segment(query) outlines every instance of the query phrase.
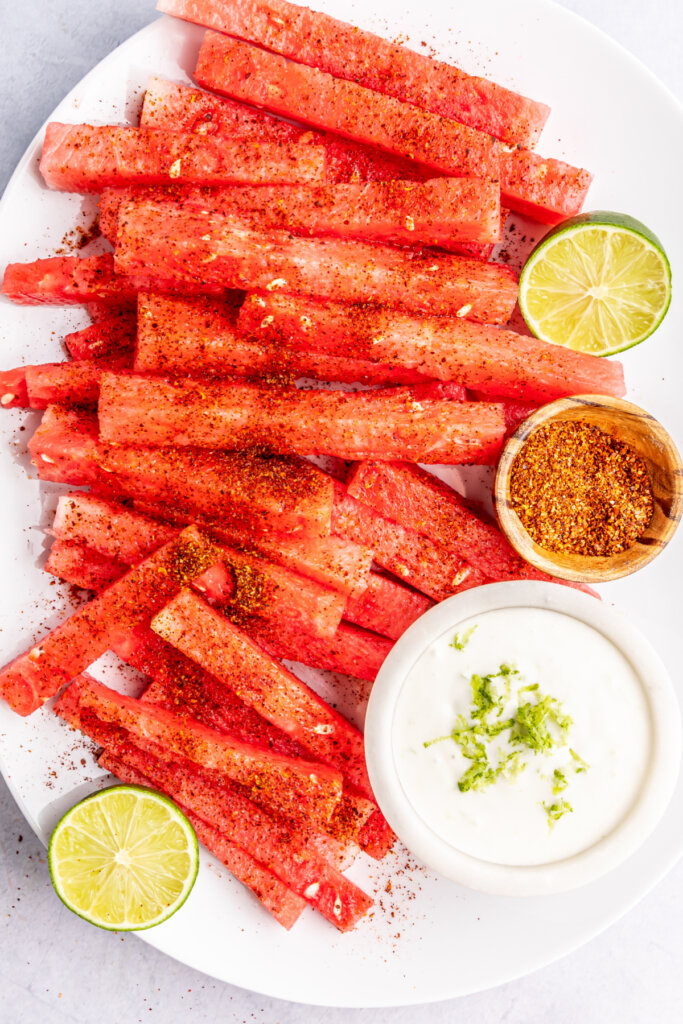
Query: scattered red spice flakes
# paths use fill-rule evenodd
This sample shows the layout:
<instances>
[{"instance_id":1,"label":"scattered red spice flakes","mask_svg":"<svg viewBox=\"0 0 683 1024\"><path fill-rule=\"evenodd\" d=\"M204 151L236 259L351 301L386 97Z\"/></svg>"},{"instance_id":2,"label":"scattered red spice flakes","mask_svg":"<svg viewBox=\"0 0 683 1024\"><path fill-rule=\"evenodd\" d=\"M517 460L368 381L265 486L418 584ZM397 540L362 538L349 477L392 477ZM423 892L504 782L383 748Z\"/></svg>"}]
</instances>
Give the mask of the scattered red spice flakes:
<instances>
[{"instance_id":1,"label":"scattered red spice flakes","mask_svg":"<svg viewBox=\"0 0 683 1024\"><path fill-rule=\"evenodd\" d=\"M55 255L67 255L75 251L79 251L83 249L91 242L100 236L100 230L98 221L96 217L89 225L78 225L73 229L65 233L62 238L60 248L55 250Z\"/></svg>"}]
</instances>

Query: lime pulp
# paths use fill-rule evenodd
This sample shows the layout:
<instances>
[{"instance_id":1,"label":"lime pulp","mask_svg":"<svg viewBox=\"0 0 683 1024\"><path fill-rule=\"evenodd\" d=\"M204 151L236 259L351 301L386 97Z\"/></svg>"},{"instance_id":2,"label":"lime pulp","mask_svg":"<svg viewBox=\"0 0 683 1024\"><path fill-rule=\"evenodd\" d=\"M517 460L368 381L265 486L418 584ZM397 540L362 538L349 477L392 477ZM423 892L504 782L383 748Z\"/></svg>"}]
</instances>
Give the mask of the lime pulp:
<instances>
[{"instance_id":1,"label":"lime pulp","mask_svg":"<svg viewBox=\"0 0 683 1024\"><path fill-rule=\"evenodd\" d=\"M183 813L168 799L155 791L136 786L114 786L93 794L71 808L62 818L52 833L48 850L49 867L54 888L62 902L75 913L100 928L125 931L149 928L169 918L185 901L194 884L198 868L198 844L193 828Z\"/></svg>"},{"instance_id":2,"label":"lime pulp","mask_svg":"<svg viewBox=\"0 0 683 1024\"><path fill-rule=\"evenodd\" d=\"M671 272L669 262L658 238L642 223L626 215L603 210L580 215L563 222L542 239L530 255L520 277L519 305L525 320L533 334L545 341L599 356L615 354L642 342L654 332L665 316L671 297Z\"/></svg>"}]
</instances>

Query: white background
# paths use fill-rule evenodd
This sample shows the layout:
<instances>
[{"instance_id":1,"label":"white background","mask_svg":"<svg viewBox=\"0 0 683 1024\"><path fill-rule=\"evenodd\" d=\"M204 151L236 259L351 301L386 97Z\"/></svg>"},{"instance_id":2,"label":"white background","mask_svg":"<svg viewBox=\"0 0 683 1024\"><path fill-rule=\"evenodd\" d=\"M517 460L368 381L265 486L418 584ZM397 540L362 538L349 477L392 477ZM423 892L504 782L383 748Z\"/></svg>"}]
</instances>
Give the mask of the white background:
<instances>
[{"instance_id":1,"label":"white background","mask_svg":"<svg viewBox=\"0 0 683 1024\"><path fill-rule=\"evenodd\" d=\"M401 1010L321 1010L269 999L211 980L172 961L131 936L125 938L91 929L62 908L51 890L44 854L0 780L0 979L0 1024L56 1024L72 1020L81 1024L135 1024L139 1021L295 1024L312 1021L334 1024L378 1024L387 1020L417 1024L600 1024L604 1022L673 1024L683 1017L683 863L643 903L601 937L564 960L525 979L466 999ZM104 55L155 16L149 0L0 0L0 36L4 51L0 68L0 189L5 183L28 142L60 98ZM564 5L592 21L638 56L679 96L683 98L683 71L680 54L683 8L677 0L565 0ZM576 55L576 73L581 74L581 54ZM525 926L520 907L520 930Z\"/></svg>"}]
</instances>

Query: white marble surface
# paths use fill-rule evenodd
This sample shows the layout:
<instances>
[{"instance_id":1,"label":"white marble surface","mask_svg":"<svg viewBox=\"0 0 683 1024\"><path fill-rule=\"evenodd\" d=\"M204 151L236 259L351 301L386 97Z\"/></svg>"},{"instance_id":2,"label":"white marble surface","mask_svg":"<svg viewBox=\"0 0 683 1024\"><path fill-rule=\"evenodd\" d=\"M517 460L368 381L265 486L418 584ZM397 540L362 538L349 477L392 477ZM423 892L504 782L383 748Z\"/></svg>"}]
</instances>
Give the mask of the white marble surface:
<instances>
[{"instance_id":1,"label":"white marble surface","mask_svg":"<svg viewBox=\"0 0 683 1024\"><path fill-rule=\"evenodd\" d=\"M170 960L132 936L123 937L93 930L61 908L51 889L44 853L0 780L0 985L0 1024L58 1024L69 1021L81 1024L133 1024L138 1021L195 1022L212 1021L263 1024L297 1024L321 1020L333 1024L377 1024L387 1020L425 1024L504 1024L599 1024L603 1022L672 1024L680 1020L683 997L683 862L640 905L598 939L556 964L519 981L464 999L401 1010L320 1010L265 998L219 983ZM102 56L154 17L151 0L0 0L0 37L4 43L0 71L0 185L2 189L26 145L55 104ZM634 53L679 96L683 98L683 69L679 55L683 8L678 0L563 0L564 5L592 21Z\"/></svg>"}]
</instances>

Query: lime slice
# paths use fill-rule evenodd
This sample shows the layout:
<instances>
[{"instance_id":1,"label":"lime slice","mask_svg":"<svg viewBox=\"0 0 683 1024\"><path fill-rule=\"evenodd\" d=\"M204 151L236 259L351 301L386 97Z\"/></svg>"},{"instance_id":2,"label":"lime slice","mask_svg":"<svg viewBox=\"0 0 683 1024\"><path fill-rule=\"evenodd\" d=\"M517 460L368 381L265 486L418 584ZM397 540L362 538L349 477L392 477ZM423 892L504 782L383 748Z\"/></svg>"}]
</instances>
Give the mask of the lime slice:
<instances>
[{"instance_id":1,"label":"lime slice","mask_svg":"<svg viewBox=\"0 0 683 1024\"><path fill-rule=\"evenodd\" d=\"M566 220L543 238L530 255L520 277L519 304L526 323L534 335L546 341L599 356L614 354L639 343L653 333L665 316L671 298L671 272L668 260L659 240L644 224L626 215L598 210Z\"/></svg>"},{"instance_id":2,"label":"lime slice","mask_svg":"<svg viewBox=\"0 0 683 1024\"><path fill-rule=\"evenodd\" d=\"M194 830L185 816L172 802L154 791L135 786L115 786L89 796L69 810L56 826L49 843L48 858L53 885L62 902L72 911L91 923L105 929L124 931L150 928L169 918L185 901L194 884L198 868L198 845Z\"/></svg>"}]
</instances>

